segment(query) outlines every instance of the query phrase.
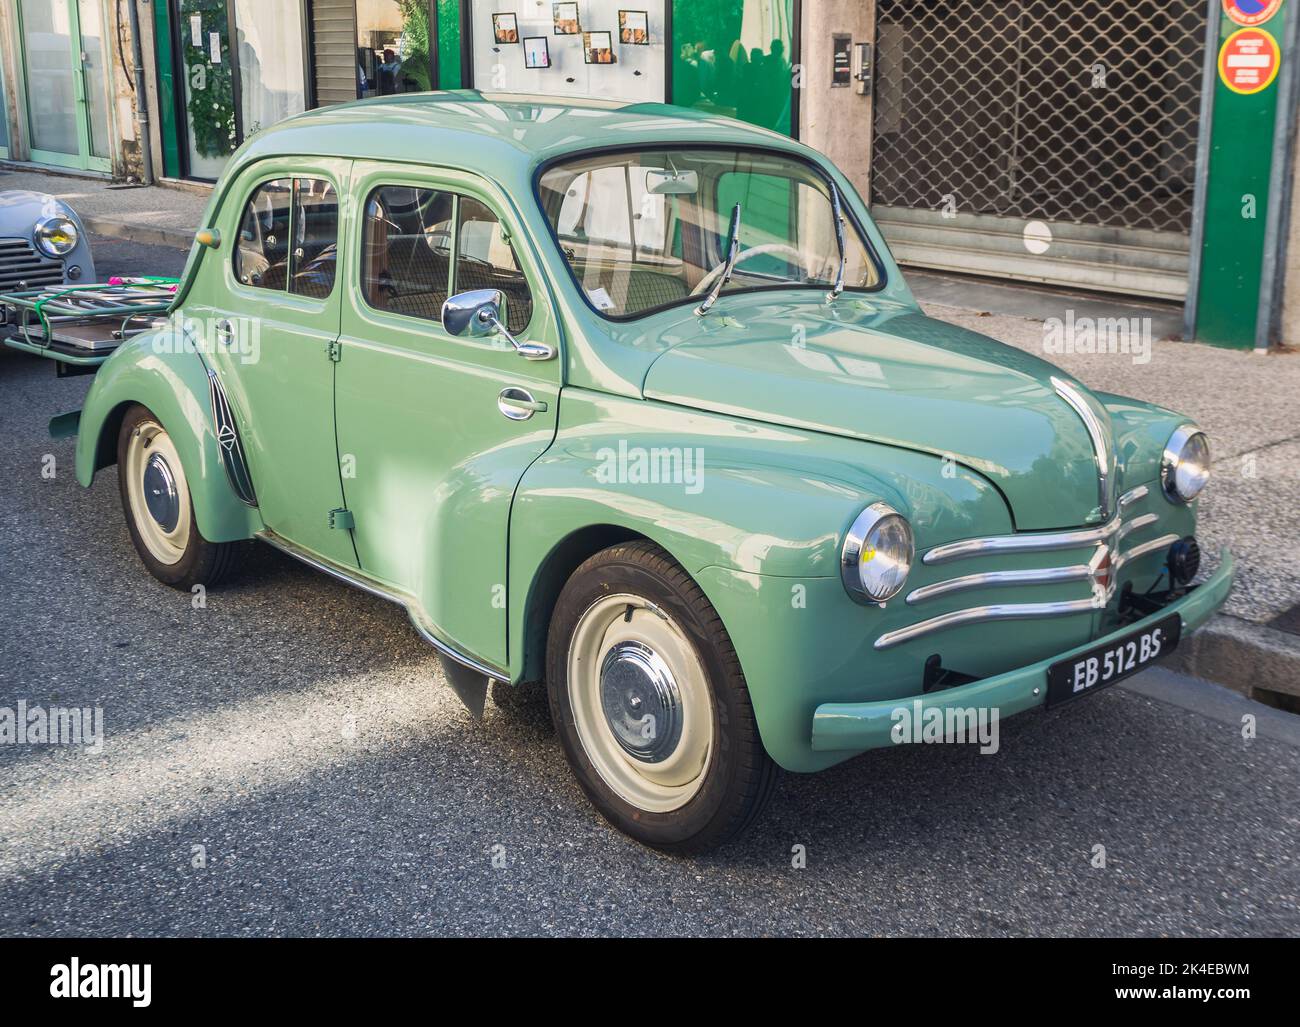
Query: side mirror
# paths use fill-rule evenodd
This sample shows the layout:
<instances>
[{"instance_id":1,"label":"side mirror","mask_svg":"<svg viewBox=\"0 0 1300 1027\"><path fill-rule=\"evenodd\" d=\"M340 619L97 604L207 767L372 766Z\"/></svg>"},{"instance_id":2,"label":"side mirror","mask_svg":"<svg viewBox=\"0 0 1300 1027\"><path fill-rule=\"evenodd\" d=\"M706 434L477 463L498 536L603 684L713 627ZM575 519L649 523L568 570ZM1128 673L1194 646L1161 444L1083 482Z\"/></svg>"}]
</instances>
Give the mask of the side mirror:
<instances>
[{"instance_id":1,"label":"side mirror","mask_svg":"<svg viewBox=\"0 0 1300 1027\"><path fill-rule=\"evenodd\" d=\"M218 230L214 228L204 228L197 232L195 238L198 243L206 247L216 249L220 247L221 238Z\"/></svg>"},{"instance_id":2,"label":"side mirror","mask_svg":"<svg viewBox=\"0 0 1300 1027\"><path fill-rule=\"evenodd\" d=\"M444 303L441 316L444 329L450 334L457 337L478 338L494 335L502 323L500 319L500 310L504 300L503 293L493 288L463 292L450 297Z\"/></svg>"},{"instance_id":3,"label":"side mirror","mask_svg":"<svg viewBox=\"0 0 1300 1027\"><path fill-rule=\"evenodd\" d=\"M506 298L500 290L484 289L464 292L450 297L443 304L441 315L443 327L451 336L465 338L481 338L496 335L502 335L522 357L532 360L547 360L555 355L554 349L548 344L519 341L510 333L501 318L500 310Z\"/></svg>"}]
</instances>

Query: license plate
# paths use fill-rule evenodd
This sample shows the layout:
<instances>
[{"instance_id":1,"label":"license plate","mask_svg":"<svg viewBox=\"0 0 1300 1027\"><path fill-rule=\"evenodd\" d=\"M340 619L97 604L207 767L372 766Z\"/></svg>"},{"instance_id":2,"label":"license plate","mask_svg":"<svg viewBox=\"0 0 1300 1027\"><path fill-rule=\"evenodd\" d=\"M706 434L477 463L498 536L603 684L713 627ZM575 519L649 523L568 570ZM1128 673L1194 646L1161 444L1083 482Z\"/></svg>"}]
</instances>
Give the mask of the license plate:
<instances>
[{"instance_id":1,"label":"license plate","mask_svg":"<svg viewBox=\"0 0 1300 1027\"><path fill-rule=\"evenodd\" d=\"M1052 707L1075 698L1098 691L1138 672L1166 655L1176 647L1180 638L1181 620L1178 615L1173 615L1144 630L1134 632L1070 659L1049 666L1046 705Z\"/></svg>"}]
</instances>

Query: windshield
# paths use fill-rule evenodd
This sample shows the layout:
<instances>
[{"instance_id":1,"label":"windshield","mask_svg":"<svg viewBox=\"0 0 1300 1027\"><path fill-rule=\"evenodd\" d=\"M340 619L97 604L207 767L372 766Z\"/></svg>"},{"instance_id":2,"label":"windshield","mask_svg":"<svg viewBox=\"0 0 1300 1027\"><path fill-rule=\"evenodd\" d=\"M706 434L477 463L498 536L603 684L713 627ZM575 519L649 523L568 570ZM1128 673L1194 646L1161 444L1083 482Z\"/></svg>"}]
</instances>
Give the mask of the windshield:
<instances>
[{"instance_id":1,"label":"windshield","mask_svg":"<svg viewBox=\"0 0 1300 1027\"><path fill-rule=\"evenodd\" d=\"M631 317L676 304L704 299L725 271L731 214L740 205L739 251L731 279L722 287L722 295L764 288L808 287L829 290L835 283L840 257L834 226L833 203L827 183L811 166L796 158L775 153L722 150L650 149L638 152L585 156L549 166L538 181L542 207L578 284L593 307L607 317ZM845 290L868 290L880 283L877 269L853 221L845 220Z\"/></svg>"}]
</instances>

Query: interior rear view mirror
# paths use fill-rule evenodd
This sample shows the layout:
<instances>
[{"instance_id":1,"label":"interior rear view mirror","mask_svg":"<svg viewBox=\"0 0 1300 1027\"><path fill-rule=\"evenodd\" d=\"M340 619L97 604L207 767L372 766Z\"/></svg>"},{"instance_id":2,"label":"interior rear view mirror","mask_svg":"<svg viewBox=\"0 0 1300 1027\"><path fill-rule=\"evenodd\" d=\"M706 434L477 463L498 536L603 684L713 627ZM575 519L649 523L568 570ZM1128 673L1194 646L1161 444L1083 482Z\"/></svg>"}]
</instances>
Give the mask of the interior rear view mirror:
<instances>
[{"instance_id":1,"label":"interior rear view mirror","mask_svg":"<svg viewBox=\"0 0 1300 1027\"><path fill-rule=\"evenodd\" d=\"M654 195L691 195L697 193L699 188L698 172L692 171L678 171L648 170L646 176L646 191Z\"/></svg>"}]
</instances>

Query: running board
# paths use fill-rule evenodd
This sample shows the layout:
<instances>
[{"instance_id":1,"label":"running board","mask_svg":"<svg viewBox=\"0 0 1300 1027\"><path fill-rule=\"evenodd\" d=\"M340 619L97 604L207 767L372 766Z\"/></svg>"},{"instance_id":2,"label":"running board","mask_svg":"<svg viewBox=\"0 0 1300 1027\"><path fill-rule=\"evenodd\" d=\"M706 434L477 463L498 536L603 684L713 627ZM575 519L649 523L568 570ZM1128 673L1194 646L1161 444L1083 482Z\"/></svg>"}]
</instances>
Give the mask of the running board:
<instances>
[{"instance_id":1,"label":"running board","mask_svg":"<svg viewBox=\"0 0 1300 1027\"><path fill-rule=\"evenodd\" d=\"M481 719L485 705L488 679L509 684L509 677L505 672L461 653L440 639L426 623L413 598L403 592L387 589L351 570L313 554L269 530L257 532L256 537L289 556L346 584L403 607L416 630L440 655L448 683L474 718Z\"/></svg>"}]
</instances>

